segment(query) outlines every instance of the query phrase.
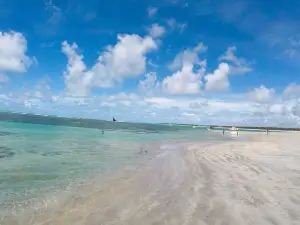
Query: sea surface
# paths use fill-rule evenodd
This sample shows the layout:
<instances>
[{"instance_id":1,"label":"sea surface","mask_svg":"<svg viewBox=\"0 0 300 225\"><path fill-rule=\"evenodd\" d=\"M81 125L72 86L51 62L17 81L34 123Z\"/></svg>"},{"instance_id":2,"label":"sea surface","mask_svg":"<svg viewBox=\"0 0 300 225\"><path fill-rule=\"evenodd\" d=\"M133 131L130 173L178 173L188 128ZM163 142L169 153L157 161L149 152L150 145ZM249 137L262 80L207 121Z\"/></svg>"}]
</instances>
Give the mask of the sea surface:
<instances>
[{"instance_id":1,"label":"sea surface","mask_svg":"<svg viewBox=\"0 0 300 225\"><path fill-rule=\"evenodd\" d=\"M197 128L152 124L113 122L85 119L78 119L11 113L0 113L0 215L9 212L18 212L40 201L49 194L62 193L65 189L70 189L86 182L93 177L100 174L119 169L123 167L137 162L148 157L152 157L163 152L169 147L181 142L194 141L217 141L223 139L219 135L215 135L202 128Z\"/></svg>"}]
</instances>

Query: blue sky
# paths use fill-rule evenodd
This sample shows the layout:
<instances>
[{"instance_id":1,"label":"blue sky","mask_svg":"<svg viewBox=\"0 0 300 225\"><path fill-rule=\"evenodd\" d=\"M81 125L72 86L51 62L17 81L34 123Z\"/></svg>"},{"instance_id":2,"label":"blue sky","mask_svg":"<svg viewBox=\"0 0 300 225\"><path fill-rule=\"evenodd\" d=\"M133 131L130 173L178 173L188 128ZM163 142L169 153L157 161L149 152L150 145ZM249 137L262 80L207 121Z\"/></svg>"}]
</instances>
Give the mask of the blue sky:
<instances>
[{"instance_id":1,"label":"blue sky","mask_svg":"<svg viewBox=\"0 0 300 225\"><path fill-rule=\"evenodd\" d=\"M125 121L164 122L173 122L207 124L226 124L299 126L300 107L298 101L300 90L299 82L300 56L300 32L298 28L300 3L296 1L205 0L201 1L162 0L158 1L117 0L105 1L88 0L84 1L74 0L53 1L31 0L25 1L9 0L0 0L0 109L13 111L68 116L109 119L113 116Z\"/></svg>"}]
</instances>

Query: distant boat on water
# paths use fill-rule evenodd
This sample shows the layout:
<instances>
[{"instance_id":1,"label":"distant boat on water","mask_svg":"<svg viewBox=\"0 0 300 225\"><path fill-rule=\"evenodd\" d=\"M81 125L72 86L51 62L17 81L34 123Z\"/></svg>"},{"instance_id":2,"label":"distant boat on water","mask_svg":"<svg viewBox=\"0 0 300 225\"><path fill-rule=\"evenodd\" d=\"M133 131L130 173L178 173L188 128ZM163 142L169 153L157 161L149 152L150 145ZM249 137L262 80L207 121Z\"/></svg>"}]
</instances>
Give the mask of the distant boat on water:
<instances>
[{"instance_id":1,"label":"distant boat on water","mask_svg":"<svg viewBox=\"0 0 300 225\"><path fill-rule=\"evenodd\" d=\"M117 122L117 121L113 116L113 122Z\"/></svg>"}]
</instances>

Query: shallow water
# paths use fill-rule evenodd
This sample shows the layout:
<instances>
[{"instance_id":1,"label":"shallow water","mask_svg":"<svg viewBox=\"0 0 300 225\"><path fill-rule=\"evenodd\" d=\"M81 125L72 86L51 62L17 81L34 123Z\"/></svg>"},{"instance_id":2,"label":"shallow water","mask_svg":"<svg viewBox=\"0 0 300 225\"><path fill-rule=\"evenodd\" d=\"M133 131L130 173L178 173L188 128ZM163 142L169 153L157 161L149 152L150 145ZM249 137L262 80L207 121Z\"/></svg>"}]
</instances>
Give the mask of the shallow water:
<instances>
[{"instance_id":1,"label":"shallow water","mask_svg":"<svg viewBox=\"0 0 300 225\"><path fill-rule=\"evenodd\" d=\"M192 141L223 140L220 136L212 134L202 128L192 129L193 128L149 124L115 123L103 121L49 117L4 113L0 113L0 159L0 215L9 212L17 212L24 210L34 203L38 202L47 195L61 195L62 190L71 189L85 183L95 176L132 164L148 157L154 157L177 143Z\"/></svg>"},{"instance_id":2,"label":"shallow water","mask_svg":"<svg viewBox=\"0 0 300 225\"><path fill-rule=\"evenodd\" d=\"M299 210L300 202L299 175L300 168L298 160L300 156L298 133L294 134L293 138L278 133L277 138L270 135L257 135L253 142L228 141L212 142L164 144L160 145L164 151L159 153L154 157L145 158L134 166L130 166L96 176L88 182L56 195L38 205L32 210L27 210L18 215L7 216L0 220L0 224L11 225L25 224L36 225L141 225L158 225L162 224L177 225L241 225L264 224L284 224L299 225L300 217Z\"/></svg>"}]
</instances>

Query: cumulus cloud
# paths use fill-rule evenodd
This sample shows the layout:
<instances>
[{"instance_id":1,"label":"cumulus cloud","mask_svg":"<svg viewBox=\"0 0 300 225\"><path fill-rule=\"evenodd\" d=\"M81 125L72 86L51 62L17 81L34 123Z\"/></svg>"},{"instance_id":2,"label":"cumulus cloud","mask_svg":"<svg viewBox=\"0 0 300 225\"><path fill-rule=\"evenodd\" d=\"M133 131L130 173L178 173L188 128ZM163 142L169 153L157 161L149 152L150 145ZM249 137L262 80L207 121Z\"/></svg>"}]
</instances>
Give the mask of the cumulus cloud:
<instances>
[{"instance_id":1,"label":"cumulus cloud","mask_svg":"<svg viewBox=\"0 0 300 225\"><path fill-rule=\"evenodd\" d=\"M145 79L144 80L140 80L138 88L142 94L152 95L160 88L160 84L158 80L157 81L157 76L155 72L150 72L145 75Z\"/></svg>"},{"instance_id":2,"label":"cumulus cloud","mask_svg":"<svg viewBox=\"0 0 300 225\"><path fill-rule=\"evenodd\" d=\"M282 96L284 100L294 99L300 97L300 85L296 84L297 83L293 83L289 85L285 88L285 89L283 93L283 96Z\"/></svg>"},{"instance_id":3,"label":"cumulus cloud","mask_svg":"<svg viewBox=\"0 0 300 225\"><path fill-rule=\"evenodd\" d=\"M235 54L236 50L236 46L233 46L228 48L225 54L220 57L219 56L219 61L222 61L214 72L205 76L204 79L206 81L205 86L205 90L208 92L221 92L226 91L228 90L230 85L229 80L229 75L234 74L244 74L253 70L250 66L250 64L247 59L237 57Z\"/></svg>"},{"instance_id":4,"label":"cumulus cloud","mask_svg":"<svg viewBox=\"0 0 300 225\"><path fill-rule=\"evenodd\" d=\"M174 60L169 67L174 70L181 68L181 69L171 75L166 77L162 82L162 87L165 92L172 94L195 94L200 93L202 83L201 78L205 72L206 68L206 60L201 61L199 58L199 53L206 51L207 47L202 44L204 43L200 43L192 49L187 49L177 55Z\"/></svg>"},{"instance_id":5,"label":"cumulus cloud","mask_svg":"<svg viewBox=\"0 0 300 225\"><path fill-rule=\"evenodd\" d=\"M151 37L155 38L162 37L160 36L164 35L165 31L165 28L157 24L152 24L150 28L148 28L149 34Z\"/></svg>"},{"instance_id":6,"label":"cumulus cloud","mask_svg":"<svg viewBox=\"0 0 300 225\"><path fill-rule=\"evenodd\" d=\"M298 101L297 104L294 105L291 109L291 111L292 115L293 115L298 118L300 118L300 105Z\"/></svg>"},{"instance_id":7,"label":"cumulus cloud","mask_svg":"<svg viewBox=\"0 0 300 225\"><path fill-rule=\"evenodd\" d=\"M231 46L226 50L225 54L220 57L219 58L220 61L225 61L233 64L231 65L230 63L230 73L233 74L244 74L252 71L252 68L250 67L251 63L247 60L243 58L235 56L237 50L235 46Z\"/></svg>"},{"instance_id":8,"label":"cumulus cloud","mask_svg":"<svg viewBox=\"0 0 300 225\"><path fill-rule=\"evenodd\" d=\"M198 55L201 53L205 52L207 49L207 47L201 42L195 47L191 49L187 49L183 51L176 55L175 59L173 61L169 66L169 69L174 70L176 70L182 67L184 63L185 62L189 62L193 64L197 64L201 63L201 60L200 60Z\"/></svg>"},{"instance_id":9,"label":"cumulus cloud","mask_svg":"<svg viewBox=\"0 0 300 225\"><path fill-rule=\"evenodd\" d=\"M248 98L253 101L260 103L269 103L274 99L275 95L275 89L271 88L269 89L263 85L262 84L259 88L255 88L247 93Z\"/></svg>"},{"instance_id":10,"label":"cumulus cloud","mask_svg":"<svg viewBox=\"0 0 300 225\"><path fill-rule=\"evenodd\" d=\"M146 66L146 54L158 48L157 45L151 37L147 36L143 38L137 35L118 35L118 43L114 46L108 46L104 52L100 54L96 63L89 71L83 61L83 55L78 53L78 47L75 42L71 45L64 41L62 44L62 52L67 56L68 60L67 68L64 74L66 86L66 90L69 95L80 96L85 96L89 94L92 88L97 87L108 88L120 83L127 77L131 77L140 75L145 72Z\"/></svg>"},{"instance_id":11,"label":"cumulus cloud","mask_svg":"<svg viewBox=\"0 0 300 225\"><path fill-rule=\"evenodd\" d=\"M155 16L157 12L157 8L155 7L150 7L152 6L148 7L147 12L148 12L148 16L151 17Z\"/></svg>"},{"instance_id":12,"label":"cumulus cloud","mask_svg":"<svg viewBox=\"0 0 300 225\"><path fill-rule=\"evenodd\" d=\"M218 67L213 73L209 74L207 74L204 78L206 81L205 86L205 90L208 92L220 92L228 90L229 86L229 82L228 77L230 70L230 68L228 64L226 63L221 63Z\"/></svg>"},{"instance_id":13,"label":"cumulus cloud","mask_svg":"<svg viewBox=\"0 0 300 225\"><path fill-rule=\"evenodd\" d=\"M93 77L92 78L92 73L87 73L86 70L86 66L83 61L83 56L77 53L77 51L78 47L76 43L71 44L70 46L65 40L62 44L62 52L66 55L68 59L68 63L66 71L64 72L65 80L66 90L70 95L81 96L85 96L89 94Z\"/></svg>"},{"instance_id":14,"label":"cumulus cloud","mask_svg":"<svg viewBox=\"0 0 300 225\"><path fill-rule=\"evenodd\" d=\"M273 113L274 114L282 115L283 116L287 116L289 113L289 109L287 105L283 104L274 104L269 107L269 112Z\"/></svg>"},{"instance_id":15,"label":"cumulus cloud","mask_svg":"<svg viewBox=\"0 0 300 225\"><path fill-rule=\"evenodd\" d=\"M185 65L182 69L182 70L175 73L171 76L166 77L162 82L163 90L168 93L173 94L195 94L200 93L200 89L202 84L199 74L195 74L193 71L193 66L189 65Z\"/></svg>"},{"instance_id":16,"label":"cumulus cloud","mask_svg":"<svg viewBox=\"0 0 300 225\"><path fill-rule=\"evenodd\" d=\"M27 41L23 34L16 32L12 31L10 32L0 32L0 71L5 72L17 72L21 73L26 72L27 69L32 63L31 59L26 55L27 47Z\"/></svg>"}]
</instances>

